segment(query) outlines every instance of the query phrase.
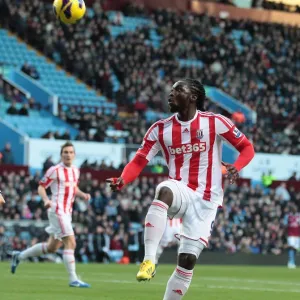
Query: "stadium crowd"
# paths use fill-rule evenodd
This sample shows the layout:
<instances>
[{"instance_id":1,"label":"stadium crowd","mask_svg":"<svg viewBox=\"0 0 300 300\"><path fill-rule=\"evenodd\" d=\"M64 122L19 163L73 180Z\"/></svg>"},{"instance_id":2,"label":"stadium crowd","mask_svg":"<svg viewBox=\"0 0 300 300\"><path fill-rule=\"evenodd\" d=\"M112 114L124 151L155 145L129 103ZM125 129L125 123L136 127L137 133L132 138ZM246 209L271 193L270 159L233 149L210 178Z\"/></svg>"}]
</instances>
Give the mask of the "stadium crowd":
<instances>
[{"instance_id":1,"label":"stadium crowd","mask_svg":"<svg viewBox=\"0 0 300 300\"><path fill-rule=\"evenodd\" d=\"M74 205L73 216L78 246L76 252L77 259L84 262L91 261L118 261L124 256L130 257L132 262L136 262L139 258L139 254L143 249L143 223L148 207L154 197L156 183L163 180L163 176L149 178L141 175L141 177L118 193L113 193L105 183L93 178L90 173L81 174L80 188L91 194L91 201L87 203L77 198ZM285 226L283 221L291 203L300 204L300 193L296 193L293 188L288 188L283 184L275 189L270 188L266 189L258 186L254 188L245 183L241 186L230 185L225 181L225 194L223 208L219 210L210 241L209 251L227 252L229 253L240 252L257 254L262 253L280 254L285 250L286 246ZM14 225L10 225L4 232L0 223L0 235L6 235L8 244L12 244L15 249L22 249L47 237L44 231L45 224L40 222L47 220L47 215L37 191L40 174L31 176L22 171L18 174L4 172L0 177L0 188L8 202L0 210L0 219L7 221L19 221ZM20 220L36 220L34 224L23 226Z\"/></svg>"},{"instance_id":2,"label":"stadium crowd","mask_svg":"<svg viewBox=\"0 0 300 300\"><path fill-rule=\"evenodd\" d=\"M291 3L293 2L289 2L289 4L285 4L284 2L276 2L267 0L263 0L262 3L259 4L263 9L274 10L289 12L299 13L300 11L300 7L299 3L293 4ZM256 7L257 2L260 2L260 0L254 0L253 6Z\"/></svg>"},{"instance_id":3,"label":"stadium crowd","mask_svg":"<svg viewBox=\"0 0 300 300\"><path fill-rule=\"evenodd\" d=\"M181 14L167 10L157 10L150 13L132 4L124 8L124 13L131 16L146 17L153 21L151 25L140 28L133 32L126 32L116 37L111 37L110 28L115 22L108 13L103 11L98 0L93 13L85 17L79 25L67 27L57 27L51 11L40 2L27 0L20 3L16 1L5 2L7 7L2 9L8 13L1 19L3 24L60 64L67 70L102 92L105 96L117 102L119 107L131 107L135 105L161 111L167 111L165 99L172 82L183 77L192 77L201 79L204 84L218 87L260 113L256 126L242 128L254 142L257 152L300 154L299 136L300 88L299 80L300 70L298 63L294 63L299 57L299 47L297 40L300 33L300 29L295 27L248 21L237 22L227 19L217 19L205 15ZM191 67L180 66L179 58L202 62ZM152 29L162 38L160 44L157 48L151 41ZM112 77L113 73L117 76L120 86L118 91L114 91Z\"/></svg>"}]
</instances>

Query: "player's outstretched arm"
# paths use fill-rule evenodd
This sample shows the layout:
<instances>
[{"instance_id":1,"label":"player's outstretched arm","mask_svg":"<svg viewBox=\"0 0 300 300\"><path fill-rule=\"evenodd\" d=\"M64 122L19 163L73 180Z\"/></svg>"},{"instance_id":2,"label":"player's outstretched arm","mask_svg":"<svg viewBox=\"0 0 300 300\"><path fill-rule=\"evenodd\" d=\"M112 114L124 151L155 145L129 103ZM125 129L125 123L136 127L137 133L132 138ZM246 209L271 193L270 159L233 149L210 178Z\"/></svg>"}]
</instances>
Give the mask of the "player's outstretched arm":
<instances>
[{"instance_id":1,"label":"player's outstretched arm","mask_svg":"<svg viewBox=\"0 0 300 300\"><path fill-rule=\"evenodd\" d=\"M120 190L123 186L135 180L151 159L157 154L160 149L160 145L158 139L158 122L155 122L149 129L145 135L141 146L137 152L135 156L125 167L120 177L118 178L110 178L105 181L110 184L111 189L114 191Z\"/></svg>"},{"instance_id":2,"label":"player's outstretched arm","mask_svg":"<svg viewBox=\"0 0 300 300\"><path fill-rule=\"evenodd\" d=\"M45 208L47 209L51 207L51 200L48 198L45 187L41 185L39 185L38 189L38 193L39 195L43 200Z\"/></svg>"},{"instance_id":3,"label":"player's outstretched arm","mask_svg":"<svg viewBox=\"0 0 300 300\"><path fill-rule=\"evenodd\" d=\"M5 203L4 196L3 198L2 194L0 190L0 205L4 204Z\"/></svg>"},{"instance_id":4,"label":"player's outstretched arm","mask_svg":"<svg viewBox=\"0 0 300 300\"><path fill-rule=\"evenodd\" d=\"M89 201L91 199L91 195L83 192L77 187L76 191L75 196L77 196L87 201Z\"/></svg>"},{"instance_id":5,"label":"player's outstretched arm","mask_svg":"<svg viewBox=\"0 0 300 300\"><path fill-rule=\"evenodd\" d=\"M109 183L112 190L115 191L122 189L123 186L135 180L139 175L145 167L147 165L148 161L144 156L137 154L136 154L134 158L125 166L123 171L120 177L118 178L110 178L105 181Z\"/></svg>"}]
</instances>

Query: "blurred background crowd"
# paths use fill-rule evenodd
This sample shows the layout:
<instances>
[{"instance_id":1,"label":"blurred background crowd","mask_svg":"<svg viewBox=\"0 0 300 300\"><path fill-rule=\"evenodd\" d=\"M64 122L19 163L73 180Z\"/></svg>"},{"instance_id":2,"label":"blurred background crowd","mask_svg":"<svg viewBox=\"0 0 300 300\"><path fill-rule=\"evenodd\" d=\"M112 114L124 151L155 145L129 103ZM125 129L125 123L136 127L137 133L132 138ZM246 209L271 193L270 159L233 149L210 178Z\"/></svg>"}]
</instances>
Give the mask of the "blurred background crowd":
<instances>
[{"instance_id":1,"label":"blurred background crowd","mask_svg":"<svg viewBox=\"0 0 300 300\"><path fill-rule=\"evenodd\" d=\"M144 124L137 129L136 122L129 122L122 127L119 123L125 121L119 115L120 111L139 112L142 117L147 109L158 112L167 111L166 96L172 84L180 78L189 77L200 78L205 85L218 87L259 113L255 127L246 123L238 125L253 141L257 152L300 154L299 136L300 88L299 40L300 28L291 26L266 23L257 23L249 20L237 21L187 13L178 13L171 10L160 10L148 11L142 7L134 4L128 4L122 11L110 13L102 10L100 1L94 1L93 11L78 25L67 27L57 27L51 11L42 2L25 0L21 2L15 1L2 1L3 9L6 13L0 21L6 26L68 71L74 74L118 105L119 111L112 112L113 117L107 121L100 111L95 115L73 110L67 113L61 111L60 116L80 128L79 140L89 140L102 141L107 124L122 131L139 131L136 140L143 136L148 125ZM133 31L126 31L113 37L109 27L122 25L124 16L148 18L149 22ZM118 89L114 85L113 76L117 77ZM191 67L184 64L186 59L192 62ZM132 142L126 138L122 142Z\"/></svg>"},{"instance_id":2,"label":"blurred background crowd","mask_svg":"<svg viewBox=\"0 0 300 300\"><path fill-rule=\"evenodd\" d=\"M105 182L100 182L89 173L81 174L80 185L81 189L91 194L91 199L89 203L77 198L74 206L73 218L78 246L76 252L77 259L84 262L91 261L120 261L123 256L130 258L131 263L139 261L143 252L143 222L150 204L153 199L157 182L161 182L166 177L147 177L142 175L138 179L118 193L113 193ZM284 183L275 189L261 185L252 188L246 181L241 186L229 185L226 180L224 186L225 192L223 207L219 209L210 242L208 251L234 253L238 252L258 254L265 254L270 253L278 255L284 252L287 246L286 239L286 226L284 220L292 205L300 206L300 194ZM0 209L0 219L16 221L35 220L35 226L24 223L14 222L6 229L0 226L0 249L4 250L4 246L12 244L14 249L23 250L31 244L48 238L44 228L47 215L40 197L37 193L38 182L41 176L38 172L35 176L26 175L24 171L19 174L11 173L4 173L0 177L0 189L4 191L8 203ZM4 231L6 231L6 242L4 238Z\"/></svg>"},{"instance_id":3,"label":"blurred background crowd","mask_svg":"<svg viewBox=\"0 0 300 300\"><path fill-rule=\"evenodd\" d=\"M167 96L173 83L179 79L186 77L199 78L206 86L218 88L257 113L256 123L250 122L240 110L228 112L208 98L206 102L206 109L217 113L221 113L232 119L254 144L256 152L266 153L300 155L300 27L271 23L260 23L245 19L238 21L227 18L162 9L151 10L131 2L118 11L105 11L106 0L95 0L80 24L66 27L58 24L54 18L51 6L36 0L0 0L0 25L16 35L51 60L105 97L107 104L117 104L110 108L59 104L56 118L77 130L74 139L71 130L56 131L50 130L39 137L46 139L72 139L77 141L140 144L146 131L154 121L167 116ZM118 193L112 193L105 183L95 178L86 169L101 171L121 171L127 162L123 161L118 167L104 162L92 163L87 160L80 165L83 170L79 187L93 196L89 204L77 198L74 207L73 218L77 240L76 258L83 262L94 261L103 262L129 260L134 263L141 260L143 253L143 222L149 205L153 199L156 184L164 179L165 168L159 164L147 169L161 176L149 176L144 175ZM231 186L225 181L224 205L219 210L207 251L234 253L271 254L280 255L287 248L285 217L293 205L300 209L300 195L288 182L300 180L294 173L289 180L276 188L272 186L273 175L263 173L260 184L254 185L247 181L241 184ZM50 156L45 162L41 171L30 176L25 170L18 173L5 171L0 174L0 188L8 201L0 210L0 220L4 220L5 226L0 223L0 259L5 258L12 248L20 250L47 238L44 228L47 223L47 215L37 191L38 183L44 172L56 162ZM34 117L33 112L42 110L41 104L32 97L9 84L0 75L0 103L8 105L3 114L14 116ZM252 3L252 7L292 12L299 12L299 6L278 4L265 0L257 0ZM38 66L24 60L18 69L36 82L42 82L44 74ZM18 158L12 154L11 146L8 142L0 152L0 165L13 165ZM236 5L234 0L216 0L222 4ZM50 256L46 259L60 259Z\"/></svg>"}]
</instances>

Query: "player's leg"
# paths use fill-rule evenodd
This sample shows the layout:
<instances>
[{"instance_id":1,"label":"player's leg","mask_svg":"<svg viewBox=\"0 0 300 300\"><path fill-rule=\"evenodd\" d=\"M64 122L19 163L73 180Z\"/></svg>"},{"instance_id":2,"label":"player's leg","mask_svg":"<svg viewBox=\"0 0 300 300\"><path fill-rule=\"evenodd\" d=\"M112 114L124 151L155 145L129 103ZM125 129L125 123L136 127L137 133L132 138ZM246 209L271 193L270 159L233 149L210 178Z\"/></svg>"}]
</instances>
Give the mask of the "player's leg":
<instances>
[{"instance_id":1,"label":"player's leg","mask_svg":"<svg viewBox=\"0 0 300 300\"><path fill-rule=\"evenodd\" d=\"M11 272L14 274L18 265L20 261L25 260L31 257L36 257L44 255L48 253L55 253L62 245L61 241L60 241L56 239L52 236L48 239L48 242L40 243L37 244L21 252L17 251L13 251L12 257Z\"/></svg>"},{"instance_id":2,"label":"player's leg","mask_svg":"<svg viewBox=\"0 0 300 300\"><path fill-rule=\"evenodd\" d=\"M90 285L78 279L78 277L76 273L76 268L74 252L76 247L75 235L69 235L71 236L66 236L62 238L64 246L63 257L64 264L69 275L69 286L72 287L88 288Z\"/></svg>"},{"instance_id":3,"label":"player's leg","mask_svg":"<svg viewBox=\"0 0 300 300\"><path fill-rule=\"evenodd\" d=\"M193 274L193 270L195 266L197 260L200 254L204 248L204 244L199 241L195 241L182 237L179 249L178 262L176 267L168 282L163 300L177 300L181 299L186 293L189 287L192 280Z\"/></svg>"},{"instance_id":4,"label":"player's leg","mask_svg":"<svg viewBox=\"0 0 300 300\"><path fill-rule=\"evenodd\" d=\"M160 244L159 244L156 255L155 262L156 268L158 264L158 262L164 250L164 247Z\"/></svg>"},{"instance_id":5,"label":"player's leg","mask_svg":"<svg viewBox=\"0 0 300 300\"><path fill-rule=\"evenodd\" d=\"M208 241L217 211L217 205L213 203L208 203L202 200L193 199L192 204L190 203L183 218L181 239L180 240L180 246L178 252L178 264L176 268L168 282L165 294L163 300L180 300L186 293L192 280L194 267L198 258L202 251L208 243Z\"/></svg>"},{"instance_id":6,"label":"player's leg","mask_svg":"<svg viewBox=\"0 0 300 300\"><path fill-rule=\"evenodd\" d=\"M155 269L156 255L158 247L162 237L165 230L167 219L167 214L169 213L170 209L179 211L182 203L180 191L175 181L168 181L163 182L159 184L156 190L155 198L150 207L147 214L145 221L144 243L145 245L145 254L143 263L140 265L140 269L137 275L137 280L140 281L149 280L153 277L155 273Z\"/></svg>"},{"instance_id":7,"label":"player's leg","mask_svg":"<svg viewBox=\"0 0 300 300\"><path fill-rule=\"evenodd\" d=\"M156 268L159 260L159 259L161 256L164 250L164 249L168 244L168 230L169 232L168 228L170 227L166 226L165 230L158 246L155 259L155 262Z\"/></svg>"},{"instance_id":8,"label":"player's leg","mask_svg":"<svg viewBox=\"0 0 300 300\"><path fill-rule=\"evenodd\" d=\"M295 259L296 250L298 247L298 241L296 237L288 237L288 244L289 248L288 253L288 268L290 269L294 269L296 268Z\"/></svg>"},{"instance_id":9,"label":"player's leg","mask_svg":"<svg viewBox=\"0 0 300 300\"><path fill-rule=\"evenodd\" d=\"M50 239L49 238L48 243L40 243L33 246L29 248L22 252L14 251L12 255L11 272L15 273L17 267L20 261L20 260L24 260L30 257L33 257L40 256L49 252L48 246L50 246L50 250L54 249L53 251L55 252L57 248L56 247L57 245L58 249L61 245L58 240L61 233L61 229L59 223L59 221L55 213L48 212L49 226L46 228L46 232L50 235ZM52 237L51 236L54 236L54 238Z\"/></svg>"}]
</instances>

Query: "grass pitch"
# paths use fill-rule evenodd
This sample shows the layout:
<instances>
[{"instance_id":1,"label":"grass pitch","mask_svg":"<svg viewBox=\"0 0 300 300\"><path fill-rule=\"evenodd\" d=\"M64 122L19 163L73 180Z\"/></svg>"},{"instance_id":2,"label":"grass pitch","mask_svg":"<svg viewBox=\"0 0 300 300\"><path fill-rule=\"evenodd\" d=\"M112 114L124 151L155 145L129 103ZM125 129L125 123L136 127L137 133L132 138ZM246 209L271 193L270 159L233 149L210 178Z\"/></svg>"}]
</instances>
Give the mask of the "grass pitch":
<instances>
[{"instance_id":1,"label":"grass pitch","mask_svg":"<svg viewBox=\"0 0 300 300\"><path fill-rule=\"evenodd\" d=\"M156 276L151 282L139 283L134 279L138 269L137 265L125 265L77 264L77 272L83 280L91 284L93 288L85 289L69 288L66 271L63 264L39 263L23 263L19 266L15 275L10 274L10 267L8 263L0 263L0 299L7 300L94 300L162 300L167 282L176 265L160 265ZM283 267L258 267L240 266L236 267L220 266L205 266L197 265L191 286L184 299L191 300L207 299L212 300L264 300L268 299L277 300L300 300L300 269L290 270Z\"/></svg>"}]
</instances>

